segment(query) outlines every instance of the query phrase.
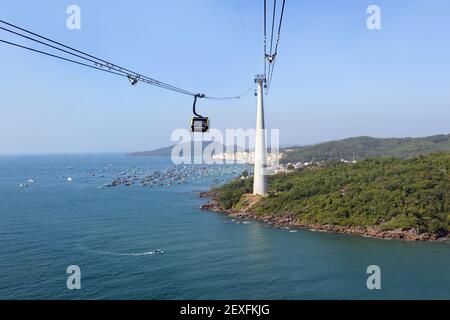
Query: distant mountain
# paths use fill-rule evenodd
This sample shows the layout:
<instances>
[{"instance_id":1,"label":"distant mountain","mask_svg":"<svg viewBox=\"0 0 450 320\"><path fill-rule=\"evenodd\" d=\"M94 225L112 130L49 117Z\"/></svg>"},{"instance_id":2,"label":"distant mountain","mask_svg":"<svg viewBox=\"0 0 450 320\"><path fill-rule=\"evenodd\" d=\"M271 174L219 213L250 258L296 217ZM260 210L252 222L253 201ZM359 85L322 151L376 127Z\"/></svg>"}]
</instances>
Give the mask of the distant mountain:
<instances>
[{"instance_id":1,"label":"distant mountain","mask_svg":"<svg viewBox=\"0 0 450 320\"><path fill-rule=\"evenodd\" d=\"M148 151L137 152L126 154L129 156L152 157L157 157L155 156L166 157L170 157L171 155L172 150L175 145L170 146ZM223 144L217 143L218 153L222 153L222 150L226 151L226 150ZM203 150L208 146L215 142L208 141L204 141L202 144L202 150ZM191 144L191 151L194 152L194 146L195 145ZM235 150L240 151L244 149L239 147Z\"/></svg>"},{"instance_id":2,"label":"distant mountain","mask_svg":"<svg viewBox=\"0 0 450 320\"><path fill-rule=\"evenodd\" d=\"M418 155L450 151L450 134L446 135L438 135L420 138L385 138L357 137L334 141L326 142L308 146L297 146L279 149L284 155L282 159L283 163L302 161L303 162L327 160L338 160L342 159L351 160L360 160L372 157L385 157L410 158ZM148 151L129 153L128 156L138 156L153 157L157 156L170 157L172 149L175 145ZM203 144L202 150L212 143L206 140ZM244 151L241 147L237 151ZM194 150L192 144L190 149Z\"/></svg>"},{"instance_id":3,"label":"distant mountain","mask_svg":"<svg viewBox=\"0 0 450 320\"><path fill-rule=\"evenodd\" d=\"M127 156L131 156L148 157L165 156L169 156L171 155L171 151L174 146L167 146L169 147L165 147L157 149L150 151L145 151L129 153L128 152Z\"/></svg>"},{"instance_id":4,"label":"distant mountain","mask_svg":"<svg viewBox=\"0 0 450 320\"><path fill-rule=\"evenodd\" d=\"M285 148L281 150L284 154L282 161L284 163L301 161L302 162L329 160L338 160L342 159L351 160L360 160L373 157L386 157L407 158L437 152L443 152L450 151L450 134L446 135L438 135L420 138L383 138L361 137L349 138L341 140L322 143L314 145L308 146Z\"/></svg>"}]
</instances>

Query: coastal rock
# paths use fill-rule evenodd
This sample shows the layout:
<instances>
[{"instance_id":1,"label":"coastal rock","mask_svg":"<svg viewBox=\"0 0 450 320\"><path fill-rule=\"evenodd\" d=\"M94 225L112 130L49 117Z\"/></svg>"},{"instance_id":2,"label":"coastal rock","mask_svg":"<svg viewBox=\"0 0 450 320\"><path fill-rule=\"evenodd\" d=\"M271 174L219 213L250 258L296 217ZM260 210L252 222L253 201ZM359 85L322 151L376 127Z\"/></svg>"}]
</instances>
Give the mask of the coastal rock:
<instances>
[{"instance_id":1,"label":"coastal rock","mask_svg":"<svg viewBox=\"0 0 450 320\"><path fill-rule=\"evenodd\" d=\"M441 230L433 234L422 232L416 228L405 230L401 229L389 230L382 230L376 226L368 228L360 227L332 225L327 224L323 225L315 224L311 225L298 222L295 214L279 215L267 215L261 216L251 212L248 200L247 206L237 212L232 210L227 210L221 207L217 200L217 194L213 192L203 192L198 195L203 198L210 198L209 202L201 206L201 209L216 212L221 212L229 216L244 219L251 219L263 221L271 224L275 229L286 228L297 228L308 229L317 232L338 233L390 240L425 241L430 241L448 238L448 234L445 230ZM245 194L247 200L250 196Z\"/></svg>"}]
</instances>

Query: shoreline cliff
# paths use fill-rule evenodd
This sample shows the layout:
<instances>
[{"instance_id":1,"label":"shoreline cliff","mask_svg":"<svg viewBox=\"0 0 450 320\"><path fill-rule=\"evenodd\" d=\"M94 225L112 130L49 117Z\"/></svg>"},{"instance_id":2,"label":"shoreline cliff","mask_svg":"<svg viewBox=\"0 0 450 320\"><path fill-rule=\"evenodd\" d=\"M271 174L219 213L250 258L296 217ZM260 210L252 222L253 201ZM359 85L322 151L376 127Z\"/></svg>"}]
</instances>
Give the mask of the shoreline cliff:
<instances>
[{"instance_id":1,"label":"shoreline cliff","mask_svg":"<svg viewBox=\"0 0 450 320\"><path fill-rule=\"evenodd\" d=\"M381 230L375 226L367 228L361 227L351 227L327 224L309 224L299 223L294 216L284 216L273 214L266 214L262 215L251 212L252 205L258 201L259 196L247 195L243 195L249 199L250 205L239 210L227 209L223 208L220 204L217 197L217 192L213 191L208 191L199 193L200 198L208 199L208 202L200 206L201 210L222 213L230 217L242 219L249 219L257 221L269 223L275 228L282 228L305 229L316 232L334 233L388 240L424 241L450 241L449 234L432 234L427 232L421 233L415 228L409 229Z\"/></svg>"}]
</instances>

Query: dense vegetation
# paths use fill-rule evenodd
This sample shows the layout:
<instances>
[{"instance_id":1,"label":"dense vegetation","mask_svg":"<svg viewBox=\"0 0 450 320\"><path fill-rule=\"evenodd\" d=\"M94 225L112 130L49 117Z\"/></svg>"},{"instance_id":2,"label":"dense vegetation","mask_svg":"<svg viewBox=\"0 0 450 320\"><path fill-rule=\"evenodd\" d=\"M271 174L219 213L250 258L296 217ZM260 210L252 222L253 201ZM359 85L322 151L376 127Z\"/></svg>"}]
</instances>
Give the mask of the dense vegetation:
<instances>
[{"instance_id":1,"label":"dense vegetation","mask_svg":"<svg viewBox=\"0 0 450 320\"><path fill-rule=\"evenodd\" d=\"M437 135L435 136L420 138L382 138L360 137L328 142L310 146L287 148L281 151L286 155L281 161L285 163L302 161L303 162L327 160L341 160L339 159L353 160L353 156L357 161L371 157L389 157L406 158L438 152L450 152L450 135Z\"/></svg>"},{"instance_id":2,"label":"dense vegetation","mask_svg":"<svg viewBox=\"0 0 450 320\"><path fill-rule=\"evenodd\" d=\"M261 215L279 215L294 216L300 224L326 224L363 227L376 226L383 230L404 229L416 228L421 232L449 232L450 226L450 153L440 153L408 159L388 158L379 158L369 159L352 164L346 164L338 162L331 163L324 167L310 167L290 173L269 177L270 195L264 198L251 208L251 212ZM252 179L233 181L217 189L217 200L222 208L240 210L245 206L243 194L250 193L252 189Z\"/></svg>"}]
</instances>

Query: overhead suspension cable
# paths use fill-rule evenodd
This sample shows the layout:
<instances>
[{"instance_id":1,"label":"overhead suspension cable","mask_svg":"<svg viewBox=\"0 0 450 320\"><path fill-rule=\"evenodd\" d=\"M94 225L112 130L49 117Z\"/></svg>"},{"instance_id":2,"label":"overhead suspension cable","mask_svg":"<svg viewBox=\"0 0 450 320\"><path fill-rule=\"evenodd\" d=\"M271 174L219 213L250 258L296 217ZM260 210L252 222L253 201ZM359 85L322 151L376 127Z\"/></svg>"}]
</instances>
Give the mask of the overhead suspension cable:
<instances>
[{"instance_id":1,"label":"overhead suspension cable","mask_svg":"<svg viewBox=\"0 0 450 320\"><path fill-rule=\"evenodd\" d=\"M53 40L28 30L2 20L0 20L0 23L8 26L25 33L28 35L0 26L0 29L51 48L70 55L82 60L83 61L79 61L29 47L8 41L0 39L2 43L17 47L62 60L117 75L127 77L134 86L137 82L141 82L158 87L176 92L182 94L193 96L198 94L149 77L99 58L95 56ZM218 97L203 95L201 96L208 99L223 100L228 100L239 99L243 95L231 97ZM39 40L33 37L41 39Z\"/></svg>"},{"instance_id":2,"label":"overhead suspension cable","mask_svg":"<svg viewBox=\"0 0 450 320\"><path fill-rule=\"evenodd\" d=\"M222 101L229 100L234 100L239 99L244 97L250 93L252 89L250 86L249 89L246 91L240 94L241 95L227 97L223 97L205 96L204 98L212 100Z\"/></svg>"},{"instance_id":3,"label":"overhead suspension cable","mask_svg":"<svg viewBox=\"0 0 450 320\"><path fill-rule=\"evenodd\" d=\"M274 35L275 19L276 14L277 0L274 0L274 3L272 13L271 33L269 54L266 54L266 57L269 62L268 71L268 77L270 77L271 73L272 66L274 62L274 60L276 56L272 52ZM266 81L266 91L268 94L268 89L267 78Z\"/></svg>"},{"instance_id":4,"label":"overhead suspension cable","mask_svg":"<svg viewBox=\"0 0 450 320\"><path fill-rule=\"evenodd\" d=\"M7 22L0 20L0 22L9 26L17 29L44 40L75 52L81 54L81 55L76 54L60 48L58 48L49 44L13 31L2 28L3 30L14 33L20 36L42 44L52 48L72 55L82 59L93 63L97 66L107 68L108 70L113 69L120 73L123 73L127 75L131 75L134 79L135 78L147 79L149 83L159 87L185 94L194 95L195 93L182 89L178 88L157 80L141 75L138 73L122 67L118 66L107 61L73 48L30 31ZM97 61L93 61L93 59ZM84 55L85 57L81 56Z\"/></svg>"},{"instance_id":5,"label":"overhead suspension cable","mask_svg":"<svg viewBox=\"0 0 450 320\"><path fill-rule=\"evenodd\" d=\"M279 43L280 39L281 30L283 19L285 7L285 0L283 0L282 6L280 19L278 29L277 39L275 49L275 55L277 54L278 50Z\"/></svg>"},{"instance_id":6,"label":"overhead suspension cable","mask_svg":"<svg viewBox=\"0 0 450 320\"><path fill-rule=\"evenodd\" d=\"M276 12L276 8L277 0L274 0L273 12L272 17L271 34L270 49L270 53L272 53L273 44L274 32L275 20Z\"/></svg>"},{"instance_id":7,"label":"overhead suspension cable","mask_svg":"<svg viewBox=\"0 0 450 320\"><path fill-rule=\"evenodd\" d=\"M25 46L15 43L0 39L0 42L3 43L13 46L31 51L45 55L59 59L69 62L95 69L106 72L125 77L127 76L107 69L102 69L102 68L90 65L77 61L63 57L46 52L36 49Z\"/></svg>"},{"instance_id":8,"label":"overhead suspension cable","mask_svg":"<svg viewBox=\"0 0 450 320\"><path fill-rule=\"evenodd\" d=\"M283 0L282 5L277 32L275 43L275 48L273 51L273 45L275 37L275 26L277 7L277 0L274 0L273 10L272 15L271 36L270 43L270 50L268 53L267 51L266 45L264 50L265 62L265 76L267 76L266 81L266 94L268 94L273 76L274 69L276 61L276 57L278 53L279 41L280 41L281 29L284 15L285 7L285 0ZM266 9L266 0L265 0L264 17L264 24L266 27L267 21L266 23L267 18ZM269 64L266 75L266 66L267 62ZM266 40L266 30L263 32L265 33L264 37Z\"/></svg>"},{"instance_id":9,"label":"overhead suspension cable","mask_svg":"<svg viewBox=\"0 0 450 320\"><path fill-rule=\"evenodd\" d=\"M285 5L285 0L283 0L282 6L280 19L278 29L277 38L275 48L273 55L275 57L277 56L280 38L282 24L283 20ZM273 74L276 62L276 59L274 59L272 65L271 70L269 76L267 88L267 92L269 91L273 76Z\"/></svg>"},{"instance_id":10,"label":"overhead suspension cable","mask_svg":"<svg viewBox=\"0 0 450 320\"><path fill-rule=\"evenodd\" d=\"M266 57L267 51L267 0L264 0L264 40L263 38L264 44L264 78L266 78L267 74L267 55Z\"/></svg>"}]
</instances>

